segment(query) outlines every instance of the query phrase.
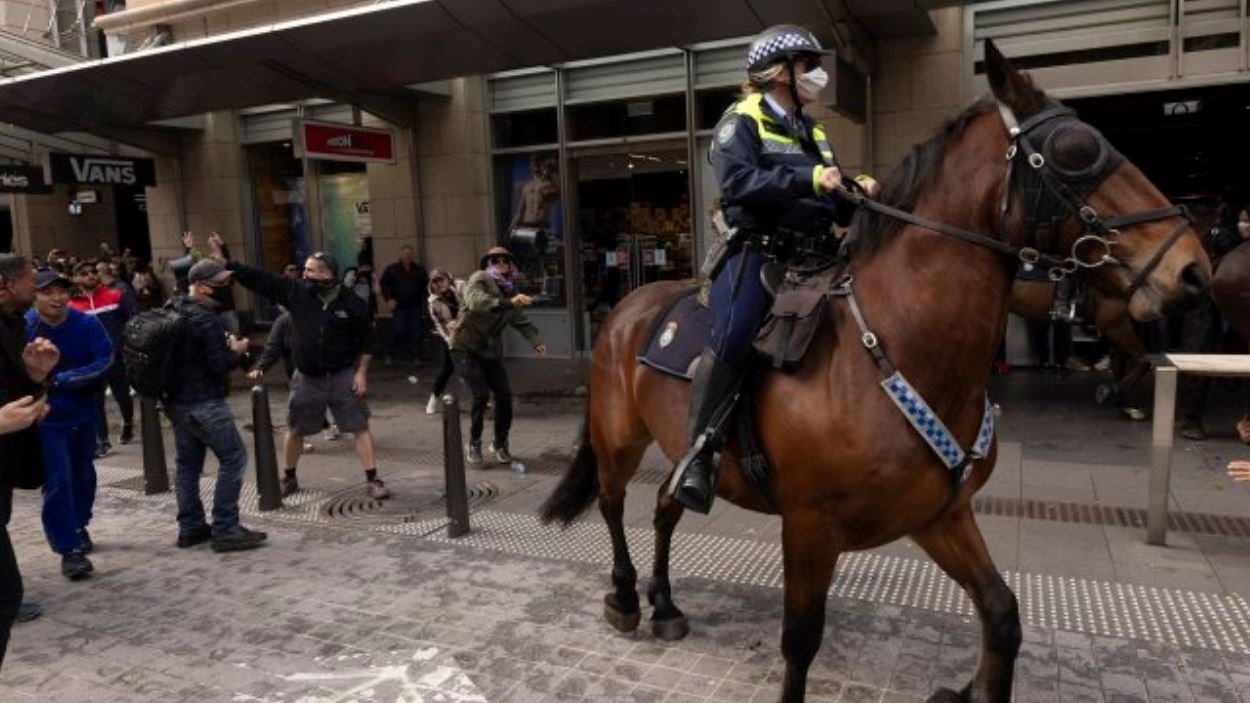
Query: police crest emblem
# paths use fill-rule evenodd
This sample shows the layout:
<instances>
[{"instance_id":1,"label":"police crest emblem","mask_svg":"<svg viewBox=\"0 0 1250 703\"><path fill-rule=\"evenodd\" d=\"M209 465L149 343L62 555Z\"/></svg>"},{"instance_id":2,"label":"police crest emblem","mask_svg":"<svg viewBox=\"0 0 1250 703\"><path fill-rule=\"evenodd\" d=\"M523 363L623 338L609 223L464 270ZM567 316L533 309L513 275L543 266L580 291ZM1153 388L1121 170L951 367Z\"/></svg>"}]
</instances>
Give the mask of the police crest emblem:
<instances>
[{"instance_id":1,"label":"police crest emblem","mask_svg":"<svg viewBox=\"0 0 1250 703\"><path fill-rule=\"evenodd\" d=\"M667 323L659 339L659 344L660 348L665 348L673 342L678 328L678 323L674 320Z\"/></svg>"}]
</instances>

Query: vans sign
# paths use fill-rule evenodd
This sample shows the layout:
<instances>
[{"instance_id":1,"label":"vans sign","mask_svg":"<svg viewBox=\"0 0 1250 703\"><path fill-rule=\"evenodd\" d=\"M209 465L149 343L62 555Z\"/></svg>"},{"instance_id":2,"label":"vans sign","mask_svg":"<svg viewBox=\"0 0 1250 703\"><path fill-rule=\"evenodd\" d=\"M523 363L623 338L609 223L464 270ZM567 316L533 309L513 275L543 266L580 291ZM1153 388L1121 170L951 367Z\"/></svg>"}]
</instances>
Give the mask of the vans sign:
<instances>
[{"instance_id":1,"label":"vans sign","mask_svg":"<svg viewBox=\"0 0 1250 703\"><path fill-rule=\"evenodd\" d=\"M394 137L389 130L365 128L335 123L302 120L297 123L297 132L302 152L307 158L342 161L394 163L395 159Z\"/></svg>"},{"instance_id":2,"label":"vans sign","mask_svg":"<svg viewBox=\"0 0 1250 703\"><path fill-rule=\"evenodd\" d=\"M96 155L53 153L49 155L53 182L60 183L87 185L154 186L156 182L154 161L149 159Z\"/></svg>"},{"instance_id":3,"label":"vans sign","mask_svg":"<svg viewBox=\"0 0 1250 703\"><path fill-rule=\"evenodd\" d=\"M44 174L42 168L21 165L0 165L0 193L15 193L38 194L51 192L51 187L44 182Z\"/></svg>"}]
</instances>

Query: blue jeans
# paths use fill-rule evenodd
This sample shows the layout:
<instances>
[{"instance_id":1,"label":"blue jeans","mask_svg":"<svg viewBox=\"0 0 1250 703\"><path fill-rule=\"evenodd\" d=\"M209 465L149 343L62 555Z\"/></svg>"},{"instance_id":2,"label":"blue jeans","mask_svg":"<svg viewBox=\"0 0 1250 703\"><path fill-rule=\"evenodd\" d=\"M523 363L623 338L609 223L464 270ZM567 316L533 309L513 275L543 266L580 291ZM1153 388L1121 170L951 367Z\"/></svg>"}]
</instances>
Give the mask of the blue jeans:
<instances>
[{"instance_id":1,"label":"blue jeans","mask_svg":"<svg viewBox=\"0 0 1250 703\"><path fill-rule=\"evenodd\" d=\"M239 523L238 501L248 457L246 449L229 408L223 398L184 404L167 404L165 410L173 425L176 451L175 485L180 533L184 534L200 529L205 523L205 514L200 495L199 482L207 452L210 448L219 462L212 512L212 531L214 535L222 535L234 529Z\"/></svg>"},{"instance_id":2,"label":"blue jeans","mask_svg":"<svg viewBox=\"0 0 1250 703\"><path fill-rule=\"evenodd\" d=\"M773 303L761 281L760 272L766 260L763 254L753 249L745 253L740 249L724 262L712 284L710 292L710 308L712 323L710 348L725 363L739 368L749 357L756 336ZM741 270L736 297L732 294L734 283Z\"/></svg>"},{"instance_id":3,"label":"blue jeans","mask_svg":"<svg viewBox=\"0 0 1250 703\"><path fill-rule=\"evenodd\" d=\"M97 481L93 458L97 446L96 422L90 421L75 425L39 426L39 435L43 452L44 474L42 521L46 537L53 551L64 554L80 548L82 544L78 531L86 527L91 520Z\"/></svg>"},{"instance_id":4,"label":"blue jeans","mask_svg":"<svg viewBox=\"0 0 1250 703\"><path fill-rule=\"evenodd\" d=\"M406 360L415 358L420 350L420 341L423 328L423 321L421 307L412 308L398 308L393 311L387 348L388 355Z\"/></svg>"}]
</instances>

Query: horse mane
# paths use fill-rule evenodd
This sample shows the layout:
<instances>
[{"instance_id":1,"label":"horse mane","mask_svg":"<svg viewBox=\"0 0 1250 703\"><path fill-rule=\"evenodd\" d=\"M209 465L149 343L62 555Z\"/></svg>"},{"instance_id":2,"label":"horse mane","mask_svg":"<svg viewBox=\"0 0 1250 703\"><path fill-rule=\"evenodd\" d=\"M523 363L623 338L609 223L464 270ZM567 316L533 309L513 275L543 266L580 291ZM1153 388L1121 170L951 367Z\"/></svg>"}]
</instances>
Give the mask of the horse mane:
<instances>
[{"instance_id":1,"label":"horse mane","mask_svg":"<svg viewBox=\"0 0 1250 703\"><path fill-rule=\"evenodd\" d=\"M947 120L931 138L916 145L883 182L878 201L908 212L913 210L921 194L934 183L947 145L963 133L974 119L996 108L995 100L987 97L976 101L961 113ZM870 257L892 241L904 227L905 222L862 207L856 212L847 241L848 250L858 257Z\"/></svg>"}]
</instances>

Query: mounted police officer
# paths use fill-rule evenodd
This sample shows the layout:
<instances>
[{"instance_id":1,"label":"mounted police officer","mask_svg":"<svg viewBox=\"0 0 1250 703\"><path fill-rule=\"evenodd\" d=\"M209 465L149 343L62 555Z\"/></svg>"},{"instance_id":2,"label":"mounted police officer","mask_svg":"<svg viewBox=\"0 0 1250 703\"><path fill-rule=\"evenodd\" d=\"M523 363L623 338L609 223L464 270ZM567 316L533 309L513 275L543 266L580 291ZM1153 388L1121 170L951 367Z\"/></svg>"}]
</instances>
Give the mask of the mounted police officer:
<instances>
[{"instance_id":1,"label":"mounted police officer","mask_svg":"<svg viewBox=\"0 0 1250 703\"><path fill-rule=\"evenodd\" d=\"M759 275L772 247L785 238L817 238L829 235L833 224L847 225L856 206L840 193L845 177L828 142L824 128L803 113L803 106L816 101L829 76L821 67L821 57L827 53L809 30L793 25L778 25L765 30L751 44L748 54L748 81L743 85L744 96L728 109L716 127L710 156L720 188L722 214L731 234L721 261L704 270L712 277L711 297L712 333L710 346L703 351L693 380L688 422L690 448L676 469L674 497L687 507L707 514L714 496L713 459L718 431L751 356L752 343L772 303ZM871 198L878 184L863 175L855 180Z\"/></svg>"}]
</instances>

